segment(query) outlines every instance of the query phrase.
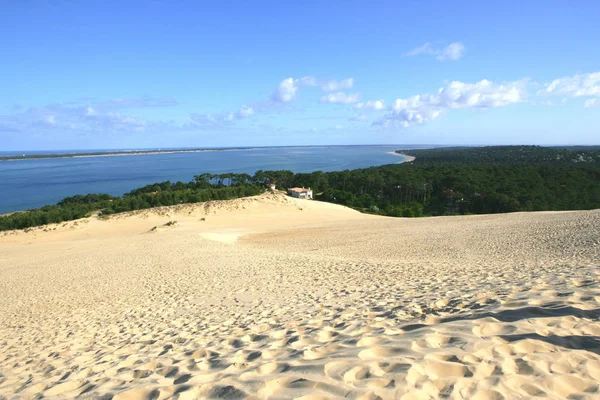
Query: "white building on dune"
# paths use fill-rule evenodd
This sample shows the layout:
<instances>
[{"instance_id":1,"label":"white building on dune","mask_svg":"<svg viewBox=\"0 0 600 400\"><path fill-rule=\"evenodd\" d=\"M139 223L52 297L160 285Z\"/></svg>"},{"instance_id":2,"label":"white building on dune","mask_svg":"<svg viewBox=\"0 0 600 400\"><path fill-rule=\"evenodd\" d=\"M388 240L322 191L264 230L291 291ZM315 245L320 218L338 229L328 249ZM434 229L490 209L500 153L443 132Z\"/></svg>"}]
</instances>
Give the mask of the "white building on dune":
<instances>
[{"instance_id":1,"label":"white building on dune","mask_svg":"<svg viewBox=\"0 0 600 400\"><path fill-rule=\"evenodd\" d=\"M297 198L306 199L312 199L313 197L313 193L311 189L301 188L296 187L294 188L289 188L288 190L288 194L293 197Z\"/></svg>"}]
</instances>

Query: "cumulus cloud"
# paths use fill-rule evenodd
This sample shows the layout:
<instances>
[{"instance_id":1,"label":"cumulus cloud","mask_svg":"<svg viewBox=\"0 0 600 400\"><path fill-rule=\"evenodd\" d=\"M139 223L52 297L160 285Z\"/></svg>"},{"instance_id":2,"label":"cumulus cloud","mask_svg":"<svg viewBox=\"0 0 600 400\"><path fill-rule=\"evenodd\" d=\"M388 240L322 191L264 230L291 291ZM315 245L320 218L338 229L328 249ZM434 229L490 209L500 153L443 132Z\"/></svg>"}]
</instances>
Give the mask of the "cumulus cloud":
<instances>
[{"instance_id":1,"label":"cumulus cloud","mask_svg":"<svg viewBox=\"0 0 600 400\"><path fill-rule=\"evenodd\" d=\"M544 91L549 94L558 94L573 97L596 96L600 96L600 72L593 72L595 73L577 74L570 77L565 77L553 80L552 82L546 85Z\"/></svg>"},{"instance_id":2,"label":"cumulus cloud","mask_svg":"<svg viewBox=\"0 0 600 400\"><path fill-rule=\"evenodd\" d=\"M352 77L347 79L339 80L331 80L323 82L320 85L322 90L328 92L340 91L347 89L352 89L354 85L354 81Z\"/></svg>"},{"instance_id":3,"label":"cumulus cloud","mask_svg":"<svg viewBox=\"0 0 600 400\"><path fill-rule=\"evenodd\" d=\"M323 91L327 92L342 91L340 90L352 89L354 86L354 79L350 78L339 80L320 80L312 76L306 76L296 80L300 86L315 87L320 87Z\"/></svg>"},{"instance_id":4,"label":"cumulus cloud","mask_svg":"<svg viewBox=\"0 0 600 400\"><path fill-rule=\"evenodd\" d=\"M463 56L466 51L466 48L463 43L459 42L454 42L447 46L442 49L440 54L438 54L436 58L439 60L459 60Z\"/></svg>"},{"instance_id":5,"label":"cumulus cloud","mask_svg":"<svg viewBox=\"0 0 600 400\"><path fill-rule=\"evenodd\" d=\"M554 106L554 103L552 101L548 100L549 101L540 101L539 104L546 106ZM534 105L535 105L535 103L531 103Z\"/></svg>"},{"instance_id":6,"label":"cumulus cloud","mask_svg":"<svg viewBox=\"0 0 600 400\"><path fill-rule=\"evenodd\" d=\"M502 107L511 104L521 102L524 96L523 81L518 81L505 84L499 84L486 80L475 83L471 84L457 81L451 82L448 86L441 88L434 94L417 95L406 99L397 99L391 107L391 112L377 120L372 124L381 126L398 125L406 127L431 121L437 118L450 109L473 108L478 108L482 109Z\"/></svg>"},{"instance_id":7,"label":"cumulus cloud","mask_svg":"<svg viewBox=\"0 0 600 400\"><path fill-rule=\"evenodd\" d=\"M434 50L429 42L428 42L423 45L407 52L404 54L407 56L423 55L423 54L427 55L431 55L435 54L435 50Z\"/></svg>"},{"instance_id":8,"label":"cumulus cloud","mask_svg":"<svg viewBox=\"0 0 600 400\"><path fill-rule=\"evenodd\" d=\"M255 114L255 112L253 108L245 105L243 105L238 112L238 116L241 118L246 118L251 116Z\"/></svg>"},{"instance_id":9,"label":"cumulus cloud","mask_svg":"<svg viewBox=\"0 0 600 400\"><path fill-rule=\"evenodd\" d=\"M85 115L88 116L94 116L98 114L98 111L93 108L94 107L86 107L85 110Z\"/></svg>"},{"instance_id":10,"label":"cumulus cloud","mask_svg":"<svg viewBox=\"0 0 600 400\"><path fill-rule=\"evenodd\" d=\"M586 108L600 108L600 99L596 98L592 98L594 99L589 99L585 101L584 106Z\"/></svg>"},{"instance_id":11,"label":"cumulus cloud","mask_svg":"<svg viewBox=\"0 0 600 400\"><path fill-rule=\"evenodd\" d=\"M354 79L350 78L339 80L320 80L312 76L306 76L298 79L290 77L283 80L277 87L275 91L271 94L270 99L273 103L280 104L288 103L295 99L298 90L301 86L310 87L319 87L325 92L336 92L322 97L321 101L327 103L341 103L348 104L358 102L358 95L345 95L341 90L354 88Z\"/></svg>"},{"instance_id":12,"label":"cumulus cloud","mask_svg":"<svg viewBox=\"0 0 600 400\"><path fill-rule=\"evenodd\" d=\"M195 113L191 115L191 120L194 125L200 127L211 127L222 126L235 121L251 117L256 114L254 108L246 105L243 105L238 111L234 112L210 114Z\"/></svg>"},{"instance_id":13,"label":"cumulus cloud","mask_svg":"<svg viewBox=\"0 0 600 400\"><path fill-rule=\"evenodd\" d=\"M165 107L177 104L175 99L168 97L159 98L148 96L137 98L117 98L106 100L91 98L84 98L69 102L48 105L41 107L22 108L16 109L14 113L6 115L0 115L0 124L3 131L26 132L63 131L74 131L80 133L133 133L154 130L158 131L173 126L170 121L147 120L123 111L127 109L154 107Z\"/></svg>"},{"instance_id":14,"label":"cumulus cloud","mask_svg":"<svg viewBox=\"0 0 600 400\"><path fill-rule=\"evenodd\" d=\"M384 100L374 100L372 101L360 102L354 105L355 110L356 109L363 110L384 110L385 108L385 104Z\"/></svg>"},{"instance_id":15,"label":"cumulus cloud","mask_svg":"<svg viewBox=\"0 0 600 400\"><path fill-rule=\"evenodd\" d=\"M322 97L321 100L322 103L341 104L351 104L359 102L359 94L347 94L343 92L336 92L334 93L330 93Z\"/></svg>"},{"instance_id":16,"label":"cumulus cloud","mask_svg":"<svg viewBox=\"0 0 600 400\"><path fill-rule=\"evenodd\" d=\"M55 104L42 107L29 108L21 112L10 115L0 116L2 124L16 131L27 131L41 129L75 130L81 132L140 132L159 123L153 122L127 114L116 111L108 111L89 106L85 107L75 107Z\"/></svg>"},{"instance_id":17,"label":"cumulus cloud","mask_svg":"<svg viewBox=\"0 0 600 400\"><path fill-rule=\"evenodd\" d=\"M426 43L423 45L407 52L405 55L407 56L426 55L435 56L436 59L441 60L458 60L463 57L466 52L466 46L461 42L453 42L446 46L441 48L434 47L430 43Z\"/></svg>"},{"instance_id":18,"label":"cumulus cloud","mask_svg":"<svg viewBox=\"0 0 600 400\"><path fill-rule=\"evenodd\" d=\"M569 98L593 97L584 102L584 108L595 108L600 106L600 72L594 72L592 73L578 74L568 77L564 77L556 79L545 85L543 89L538 92L538 95L554 95L563 96L563 104Z\"/></svg>"},{"instance_id":19,"label":"cumulus cloud","mask_svg":"<svg viewBox=\"0 0 600 400\"><path fill-rule=\"evenodd\" d=\"M278 103L287 103L294 99L299 86L299 80L290 77L285 79L280 83L275 91L271 96L271 100Z\"/></svg>"},{"instance_id":20,"label":"cumulus cloud","mask_svg":"<svg viewBox=\"0 0 600 400\"><path fill-rule=\"evenodd\" d=\"M204 129L207 128L215 128L224 125L224 116L216 116L212 114L202 113L192 113L190 116L190 124L192 127Z\"/></svg>"},{"instance_id":21,"label":"cumulus cloud","mask_svg":"<svg viewBox=\"0 0 600 400\"><path fill-rule=\"evenodd\" d=\"M267 110L292 102L296 97L300 87L319 87L324 91L328 92L337 88L352 88L355 81L351 78L340 80L336 80L322 81L312 76L305 76L301 78L288 77L282 80L277 86L275 90L270 96L268 101L257 101L251 106L244 105L238 111L234 112L211 114L202 114L200 113L192 114L192 123L198 126L211 126L220 125L253 116L257 111L261 112ZM323 97L322 102L332 103L349 104L358 102L358 94L346 94L342 92L335 92Z\"/></svg>"}]
</instances>

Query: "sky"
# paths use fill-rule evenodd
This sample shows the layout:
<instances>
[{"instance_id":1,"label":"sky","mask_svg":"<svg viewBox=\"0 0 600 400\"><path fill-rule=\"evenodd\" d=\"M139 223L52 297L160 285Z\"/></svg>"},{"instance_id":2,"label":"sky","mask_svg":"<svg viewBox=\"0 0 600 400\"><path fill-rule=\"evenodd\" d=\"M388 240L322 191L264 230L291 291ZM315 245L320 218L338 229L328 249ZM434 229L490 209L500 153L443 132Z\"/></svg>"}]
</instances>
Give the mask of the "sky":
<instances>
[{"instance_id":1,"label":"sky","mask_svg":"<svg viewBox=\"0 0 600 400\"><path fill-rule=\"evenodd\" d=\"M600 144L600 1L458 1L232 1L136 0L120 1L0 0L0 151L41 150L346 144Z\"/></svg>"}]
</instances>

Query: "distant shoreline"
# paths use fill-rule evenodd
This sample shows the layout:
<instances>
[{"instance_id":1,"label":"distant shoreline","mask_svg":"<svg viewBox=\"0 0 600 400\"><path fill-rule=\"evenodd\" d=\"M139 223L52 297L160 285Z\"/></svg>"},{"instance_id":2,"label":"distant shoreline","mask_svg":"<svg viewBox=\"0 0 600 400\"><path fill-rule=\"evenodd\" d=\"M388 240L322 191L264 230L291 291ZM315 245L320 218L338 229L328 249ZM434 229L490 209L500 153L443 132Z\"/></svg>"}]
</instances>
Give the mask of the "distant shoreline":
<instances>
[{"instance_id":1,"label":"distant shoreline","mask_svg":"<svg viewBox=\"0 0 600 400\"><path fill-rule=\"evenodd\" d=\"M45 159L85 158L98 157L134 156L166 154L188 153L207 152L223 151L244 150L250 150L254 148L224 148L222 149L182 149L160 150L142 150L120 151L98 152L65 153L32 154L20 156L16 155L4 156L0 156L0 161L11 161Z\"/></svg>"},{"instance_id":2,"label":"distant shoreline","mask_svg":"<svg viewBox=\"0 0 600 400\"><path fill-rule=\"evenodd\" d=\"M410 162L414 161L416 157L402 153L394 152L389 152L387 153L392 155L399 156L406 158L401 162Z\"/></svg>"},{"instance_id":3,"label":"distant shoreline","mask_svg":"<svg viewBox=\"0 0 600 400\"><path fill-rule=\"evenodd\" d=\"M98 157L132 156L149 155L188 153L215 152L222 151L257 150L266 149L297 148L328 147L366 146L394 146L392 145L342 145L338 146L326 145L320 146L310 145L300 146L267 146L216 148L201 148L179 149L168 149L162 150L158 149L142 150L106 151L73 152L36 154L10 155L0 156L0 161L38 160L45 159L85 158ZM395 154L391 152L388 154Z\"/></svg>"}]
</instances>

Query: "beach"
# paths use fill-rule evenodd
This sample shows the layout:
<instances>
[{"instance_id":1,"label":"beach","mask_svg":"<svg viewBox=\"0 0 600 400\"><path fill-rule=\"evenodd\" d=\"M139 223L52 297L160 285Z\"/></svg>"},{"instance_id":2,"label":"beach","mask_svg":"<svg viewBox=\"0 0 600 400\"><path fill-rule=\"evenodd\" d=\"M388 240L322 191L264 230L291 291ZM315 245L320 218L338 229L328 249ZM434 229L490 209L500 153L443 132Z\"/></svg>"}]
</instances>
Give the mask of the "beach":
<instances>
[{"instance_id":1,"label":"beach","mask_svg":"<svg viewBox=\"0 0 600 400\"><path fill-rule=\"evenodd\" d=\"M404 160L400 162L411 162L415 160L415 157L413 156L402 153L392 152L387 153L389 154L403 157L404 159Z\"/></svg>"},{"instance_id":2,"label":"beach","mask_svg":"<svg viewBox=\"0 0 600 400\"><path fill-rule=\"evenodd\" d=\"M15 399L43 398L182 399L210 398L289 399L513 399L517 398L592 399L600 397L600 210L415 218L396 218L368 215L334 204L291 198L282 193L270 193L254 197L137 211L104 218L95 217L20 231L0 232L0 398Z\"/></svg>"}]
</instances>

